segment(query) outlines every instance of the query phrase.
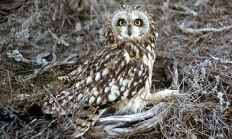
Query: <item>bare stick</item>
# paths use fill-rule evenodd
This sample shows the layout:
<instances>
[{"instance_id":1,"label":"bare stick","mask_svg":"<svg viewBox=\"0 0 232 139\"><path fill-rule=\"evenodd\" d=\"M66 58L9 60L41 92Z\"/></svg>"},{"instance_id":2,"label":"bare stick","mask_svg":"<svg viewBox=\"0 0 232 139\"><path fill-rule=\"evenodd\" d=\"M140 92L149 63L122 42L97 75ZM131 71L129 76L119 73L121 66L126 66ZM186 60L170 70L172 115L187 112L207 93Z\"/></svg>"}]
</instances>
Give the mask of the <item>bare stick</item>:
<instances>
[{"instance_id":1,"label":"bare stick","mask_svg":"<svg viewBox=\"0 0 232 139\"><path fill-rule=\"evenodd\" d=\"M179 24L179 27L183 32L188 33L195 34L199 34L203 32L211 32L209 31L216 32L223 31L232 29L232 26L225 26L221 28L203 28L197 29L189 28L185 27L184 23L183 22L180 26Z\"/></svg>"},{"instance_id":2,"label":"bare stick","mask_svg":"<svg viewBox=\"0 0 232 139\"><path fill-rule=\"evenodd\" d=\"M74 61L65 62L67 61L61 62L57 62L46 65L40 68L38 72L33 75L30 79L36 78L38 75L48 71L53 68L59 66L68 65L72 65L76 63L78 61L89 55L91 51L91 49L88 43L86 43L87 48L87 52L81 57Z\"/></svg>"},{"instance_id":3,"label":"bare stick","mask_svg":"<svg viewBox=\"0 0 232 139\"><path fill-rule=\"evenodd\" d=\"M130 115L114 116L104 117L106 118L100 118L97 123L96 126L91 127L89 131L87 132L87 136L97 137L99 138L108 136L109 137L126 137L131 135L132 134L140 134L154 127L160 122L164 120L168 115L168 112L172 106L172 103L169 103L163 102L154 106L150 109L141 113L134 114ZM122 126L126 123L131 123L131 125L129 126L124 127ZM139 122L135 124L132 123L135 122Z\"/></svg>"},{"instance_id":4,"label":"bare stick","mask_svg":"<svg viewBox=\"0 0 232 139\"><path fill-rule=\"evenodd\" d=\"M12 101L12 97L13 95L12 92L13 94L12 89L11 80L10 75L8 70L7 69L8 80L9 84L10 96L10 104Z\"/></svg>"},{"instance_id":5,"label":"bare stick","mask_svg":"<svg viewBox=\"0 0 232 139\"><path fill-rule=\"evenodd\" d=\"M173 73L169 67L168 68L168 69L172 76L172 83L170 87L172 89L177 89L179 91L178 75L177 63L175 59L174 57L173 71Z\"/></svg>"},{"instance_id":6,"label":"bare stick","mask_svg":"<svg viewBox=\"0 0 232 139\"><path fill-rule=\"evenodd\" d=\"M212 56L213 55L209 54L212 59L217 60L224 64L232 64L232 61L228 60L229 59L224 59Z\"/></svg>"}]
</instances>

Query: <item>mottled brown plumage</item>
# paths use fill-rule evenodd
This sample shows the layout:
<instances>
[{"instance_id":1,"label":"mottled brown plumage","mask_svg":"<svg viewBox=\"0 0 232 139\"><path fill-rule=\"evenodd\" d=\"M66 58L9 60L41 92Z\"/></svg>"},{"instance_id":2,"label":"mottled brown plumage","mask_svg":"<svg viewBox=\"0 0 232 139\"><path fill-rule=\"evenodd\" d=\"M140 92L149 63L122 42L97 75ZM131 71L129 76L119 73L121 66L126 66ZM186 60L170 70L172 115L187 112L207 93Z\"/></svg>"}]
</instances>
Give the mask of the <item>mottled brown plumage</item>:
<instances>
[{"instance_id":1,"label":"mottled brown plumage","mask_svg":"<svg viewBox=\"0 0 232 139\"><path fill-rule=\"evenodd\" d=\"M113 13L106 23L106 40L100 50L94 55L89 58L83 65L66 76L59 78L62 80L69 83L71 85L60 91L55 94L54 97L48 96L42 103L43 113L65 115L75 113L80 107L80 100L84 107L79 113L84 115L76 118L77 132L76 137L83 135L94 123L91 119L100 117L104 111L110 108L114 108L116 113L124 114L135 113L143 111L149 99L152 95L150 93L153 64L155 60L155 48L156 32L154 22L152 18L144 9L139 6L133 6L123 5Z\"/></svg>"}]
</instances>

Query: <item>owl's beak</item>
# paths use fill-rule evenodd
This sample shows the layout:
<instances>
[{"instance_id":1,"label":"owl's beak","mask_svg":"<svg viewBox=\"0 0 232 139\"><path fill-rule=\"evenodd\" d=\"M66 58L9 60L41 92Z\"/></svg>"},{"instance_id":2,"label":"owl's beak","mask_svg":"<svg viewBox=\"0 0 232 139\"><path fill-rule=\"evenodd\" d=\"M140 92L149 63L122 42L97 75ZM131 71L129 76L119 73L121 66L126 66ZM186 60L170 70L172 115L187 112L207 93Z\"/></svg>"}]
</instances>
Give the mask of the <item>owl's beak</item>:
<instances>
[{"instance_id":1,"label":"owl's beak","mask_svg":"<svg viewBox=\"0 0 232 139\"><path fill-rule=\"evenodd\" d=\"M131 30L131 25L128 25L128 34L130 37L132 33Z\"/></svg>"}]
</instances>

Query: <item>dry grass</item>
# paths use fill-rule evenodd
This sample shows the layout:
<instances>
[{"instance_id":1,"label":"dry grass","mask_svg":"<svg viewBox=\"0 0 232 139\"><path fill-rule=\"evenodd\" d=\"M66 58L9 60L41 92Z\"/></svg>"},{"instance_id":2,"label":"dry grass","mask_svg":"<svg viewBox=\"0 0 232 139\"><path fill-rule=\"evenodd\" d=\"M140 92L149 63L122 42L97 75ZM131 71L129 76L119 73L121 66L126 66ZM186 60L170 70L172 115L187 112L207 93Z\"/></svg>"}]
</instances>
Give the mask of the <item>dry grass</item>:
<instances>
[{"instance_id":1,"label":"dry grass","mask_svg":"<svg viewBox=\"0 0 232 139\"><path fill-rule=\"evenodd\" d=\"M133 1L127 0L128 1L85 0L87 1L79 0L64 1L57 0L43 1L39 0L23 1L15 1L13 0L0 2L0 128L0 136L3 138L68 138L75 132L69 118L63 119L52 119L30 116L26 112L27 108L33 103L38 103L47 94L45 88L52 92L57 88L60 83L57 79L58 76L66 74L83 62L84 58L81 56L86 53L87 49L86 43L90 45L94 53L104 40L104 23L109 16L116 8L122 4L139 4L145 8L154 18L159 35L157 42L158 46L157 51L157 58L154 70L153 84L155 90L167 88L178 89L183 96L178 99L172 100L166 100L148 108L160 109L154 112L154 116L139 120L124 122L120 122L112 120L110 123L104 120L98 121L94 127L84 136L87 138L98 138L102 137L123 138L155 138L159 139L166 138L189 138L226 139L232 138L232 124L231 120L232 110L231 104L232 96L232 30L232 15L231 11L232 5L229 0L224 0L220 1L214 0L192 0L188 1L182 0L167 1L161 0L154 1L150 0L142 2L138 0ZM104 132L103 129L111 125L115 125L110 131ZM51 64L56 65L51 67L46 67ZM138 128L142 125L147 125L143 128ZM50 70L42 70L47 68Z\"/></svg>"}]
</instances>

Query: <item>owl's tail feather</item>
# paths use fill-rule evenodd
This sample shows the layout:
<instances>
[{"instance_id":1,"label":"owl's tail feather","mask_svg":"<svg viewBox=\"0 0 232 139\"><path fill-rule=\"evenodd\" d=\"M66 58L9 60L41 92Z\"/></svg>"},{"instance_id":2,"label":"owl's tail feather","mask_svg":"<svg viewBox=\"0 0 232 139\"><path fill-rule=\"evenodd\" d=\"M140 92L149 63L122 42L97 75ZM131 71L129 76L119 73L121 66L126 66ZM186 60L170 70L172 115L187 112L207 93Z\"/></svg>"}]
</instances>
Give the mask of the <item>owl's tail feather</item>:
<instances>
[{"instance_id":1,"label":"owl's tail feather","mask_svg":"<svg viewBox=\"0 0 232 139\"><path fill-rule=\"evenodd\" d=\"M70 121L73 125L75 127L76 133L73 134L72 137L77 138L82 136L88 131L90 127L94 125L97 119L101 117L100 116L108 109L104 107L96 108L92 106L91 106L87 108L84 108L80 113L86 114L82 117L75 118L75 121ZM87 114L88 113L90 114Z\"/></svg>"}]
</instances>

